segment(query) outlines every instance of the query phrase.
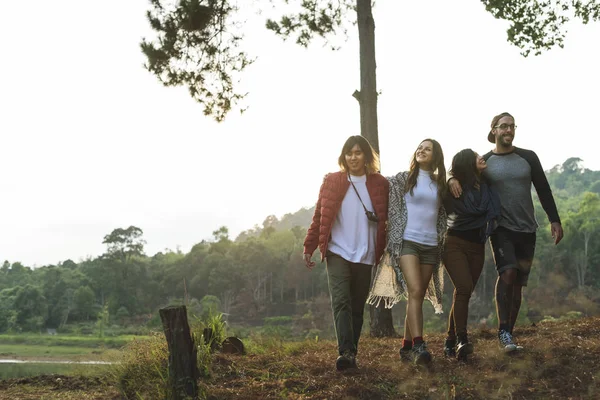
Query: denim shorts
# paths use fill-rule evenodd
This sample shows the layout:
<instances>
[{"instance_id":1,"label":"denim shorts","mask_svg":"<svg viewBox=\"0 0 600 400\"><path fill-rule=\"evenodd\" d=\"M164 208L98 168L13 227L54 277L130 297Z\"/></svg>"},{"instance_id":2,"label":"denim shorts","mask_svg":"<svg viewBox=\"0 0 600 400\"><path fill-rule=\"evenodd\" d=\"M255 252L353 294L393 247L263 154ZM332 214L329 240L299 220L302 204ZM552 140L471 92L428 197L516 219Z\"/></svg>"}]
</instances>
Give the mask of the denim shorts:
<instances>
[{"instance_id":1,"label":"denim shorts","mask_svg":"<svg viewBox=\"0 0 600 400\"><path fill-rule=\"evenodd\" d=\"M414 255L418 257L421 264L432 265L436 265L438 262L438 246L431 246L405 240L402 245L401 256L406 255Z\"/></svg>"}]
</instances>

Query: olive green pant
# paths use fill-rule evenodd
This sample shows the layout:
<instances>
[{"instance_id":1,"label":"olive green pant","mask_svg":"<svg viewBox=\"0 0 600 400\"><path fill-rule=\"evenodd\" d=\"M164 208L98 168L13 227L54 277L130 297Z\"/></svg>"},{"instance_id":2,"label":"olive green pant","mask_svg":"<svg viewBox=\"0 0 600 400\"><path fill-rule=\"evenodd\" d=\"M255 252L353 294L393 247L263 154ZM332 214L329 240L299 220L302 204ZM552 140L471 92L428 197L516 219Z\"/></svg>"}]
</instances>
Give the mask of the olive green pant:
<instances>
[{"instance_id":1,"label":"olive green pant","mask_svg":"<svg viewBox=\"0 0 600 400\"><path fill-rule=\"evenodd\" d=\"M331 298L332 309L339 353L341 356L346 350L356 355L363 322L363 317L365 304L370 288L372 265L353 263L329 251L326 253L328 284Z\"/></svg>"}]
</instances>

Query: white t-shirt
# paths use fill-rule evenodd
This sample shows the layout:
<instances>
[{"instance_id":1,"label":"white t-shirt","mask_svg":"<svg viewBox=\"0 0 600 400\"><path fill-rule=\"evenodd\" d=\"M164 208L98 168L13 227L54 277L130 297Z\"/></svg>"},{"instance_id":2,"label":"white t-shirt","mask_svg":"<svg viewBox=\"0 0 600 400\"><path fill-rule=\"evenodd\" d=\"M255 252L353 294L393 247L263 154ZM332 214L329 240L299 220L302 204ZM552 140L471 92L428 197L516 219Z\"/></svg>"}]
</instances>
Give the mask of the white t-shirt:
<instances>
[{"instance_id":1,"label":"white t-shirt","mask_svg":"<svg viewBox=\"0 0 600 400\"><path fill-rule=\"evenodd\" d=\"M436 182L432 180L428 171L419 170L419 174L417 179L417 183L413 189L413 196L409 191L405 194L405 198L408 216L407 225L405 229L403 239L425 245L434 246L438 246L437 235L437 224L439 205L438 188Z\"/></svg>"},{"instance_id":2,"label":"white t-shirt","mask_svg":"<svg viewBox=\"0 0 600 400\"><path fill-rule=\"evenodd\" d=\"M377 231L377 223L368 220L363 207L356 193L351 184L345 195L332 227L331 238L327 249L350 262L372 265L375 263L375 242ZM366 185L367 175L359 176L350 176L367 210L374 211Z\"/></svg>"}]
</instances>

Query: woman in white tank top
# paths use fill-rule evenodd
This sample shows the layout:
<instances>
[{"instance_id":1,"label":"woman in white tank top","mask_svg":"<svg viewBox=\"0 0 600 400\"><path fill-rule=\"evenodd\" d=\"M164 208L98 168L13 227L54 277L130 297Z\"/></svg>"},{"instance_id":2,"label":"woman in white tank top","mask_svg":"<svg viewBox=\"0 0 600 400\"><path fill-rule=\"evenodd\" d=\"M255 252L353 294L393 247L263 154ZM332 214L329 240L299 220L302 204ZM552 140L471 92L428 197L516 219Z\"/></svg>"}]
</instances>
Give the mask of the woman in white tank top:
<instances>
[{"instance_id":1,"label":"woman in white tank top","mask_svg":"<svg viewBox=\"0 0 600 400\"><path fill-rule=\"evenodd\" d=\"M401 360L411 360L418 364L427 364L432 360L423 338L423 317L422 306L425 298L431 301L436 311L441 313L441 299L443 288L443 270L440 266L447 221L447 216L440 198L446 187L446 173L443 154L440 144L432 139L425 139L419 145L413 156L409 170L387 178L390 182L388 216L388 237L386 250L374 281L368 301L371 305L383 300L388 308L405 296L408 300L403 345L400 352ZM382 282L391 274L385 274L386 268L393 268L397 282ZM379 289L393 286L395 293L391 296L384 290Z\"/></svg>"}]
</instances>

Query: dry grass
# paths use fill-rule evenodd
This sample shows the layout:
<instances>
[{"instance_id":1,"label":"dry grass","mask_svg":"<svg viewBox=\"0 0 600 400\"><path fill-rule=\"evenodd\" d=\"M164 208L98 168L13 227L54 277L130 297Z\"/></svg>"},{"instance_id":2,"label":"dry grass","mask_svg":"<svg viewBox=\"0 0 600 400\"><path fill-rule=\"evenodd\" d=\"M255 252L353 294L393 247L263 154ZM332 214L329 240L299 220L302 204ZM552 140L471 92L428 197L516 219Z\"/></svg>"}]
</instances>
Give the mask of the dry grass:
<instances>
[{"instance_id":1,"label":"dry grass","mask_svg":"<svg viewBox=\"0 0 600 400\"><path fill-rule=\"evenodd\" d=\"M359 371L340 373L334 369L336 351L334 342L274 343L259 353L240 356L218 354L214 356L210 376L199 381L210 399L459 399L600 399L600 318L587 318L573 321L545 323L516 330L516 337L526 350L513 357L499 353L495 331L473 330L471 337L475 345L475 353L466 364L443 357L441 349L444 336L440 334L426 336L434 358L431 368L425 369L401 363L397 355L400 339L374 339L366 337L362 339L358 360ZM60 399L119 399L117 390L103 381L80 377L62 377L62 383L57 383L55 378L38 377L28 380L0 381L0 399Z\"/></svg>"},{"instance_id":2,"label":"dry grass","mask_svg":"<svg viewBox=\"0 0 600 400\"><path fill-rule=\"evenodd\" d=\"M294 351L283 348L276 348L261 355L235 356L217 355L213 365L212 379L202 382L211 399L488 399L600 399L600 367L600 318L588 318L564 323L548 323L517 330L516 335L525 350L514 357L499 353L495 331L475 330L471 336L477 350L467 363L460 363L453 359L444 358L441 351L444 335L431 335L426 338L434 359L431 368L425 369L399 362L398 352L401 339L374 339L366 337L361 340L358 362L359 371L340 373L333 368L336 355L335 343L329 342L308 342Z\"/></svg>"},{"instance_id":3,"label":"dry grass","mask_svg":"<svg viewBox=\"0 0 600 400\"><path fill-rule=\"evenodd\" d=\"M111 386L107 381L97 377L83 377L56 375L46 375L38 377L14 379L0 381L0 400L34 400L32 399L81 400L112 399L116 400L121 398L117 389Z\"/></svg>"}]
</instances>

